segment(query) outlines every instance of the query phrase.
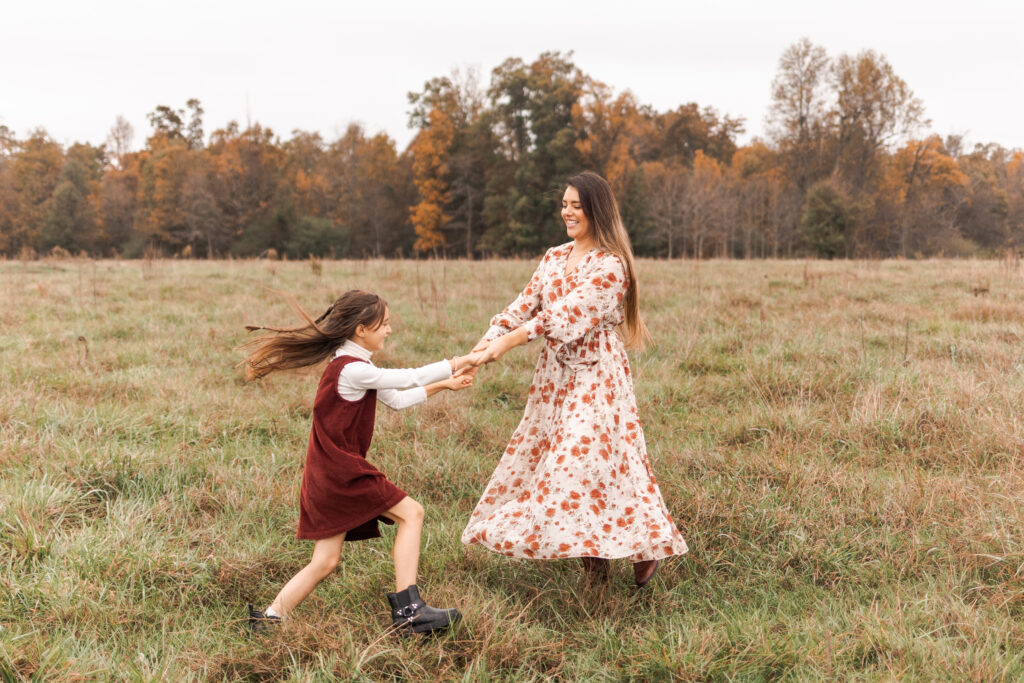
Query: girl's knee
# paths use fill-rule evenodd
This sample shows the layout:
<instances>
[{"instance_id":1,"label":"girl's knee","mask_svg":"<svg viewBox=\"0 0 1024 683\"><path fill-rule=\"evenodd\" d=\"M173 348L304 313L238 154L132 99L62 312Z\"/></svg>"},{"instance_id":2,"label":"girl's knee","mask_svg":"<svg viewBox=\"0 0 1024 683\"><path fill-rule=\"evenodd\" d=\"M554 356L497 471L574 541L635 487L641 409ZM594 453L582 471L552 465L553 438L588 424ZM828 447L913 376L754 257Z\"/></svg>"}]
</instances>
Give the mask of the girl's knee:
<instances>
[{"instance_id":1,"label":"girl's knee","mask_svg":"<svg viewBox=\"0 0 1024 683\"><path fill-rule=\"evenodd\" d=\"M310 563L310 567L321 577L325 577L332 573L336 568L339 562L340 554L333 554L335 555L314 556Z\"/></svg>"},{"instance_id":2,"label":"girl's knee","mask_svg":"<svg viewBox=\"0 0 1024 683\"><path fill-rule=\"evenodd\" d=\"M402 501L400 520L396 520L400 523L409 523L418 525L422 525L425 515L425 511L422 505L410 497Z\"/></svg>"}]
</instances>

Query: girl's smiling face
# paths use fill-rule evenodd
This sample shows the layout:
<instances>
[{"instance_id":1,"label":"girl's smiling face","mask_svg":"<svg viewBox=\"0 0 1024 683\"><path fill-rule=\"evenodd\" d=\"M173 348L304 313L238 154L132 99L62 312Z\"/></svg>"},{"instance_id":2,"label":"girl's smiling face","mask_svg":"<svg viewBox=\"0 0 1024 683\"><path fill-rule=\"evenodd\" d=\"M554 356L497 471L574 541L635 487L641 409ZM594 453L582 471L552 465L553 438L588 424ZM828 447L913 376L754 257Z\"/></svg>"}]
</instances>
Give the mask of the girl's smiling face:
<instances>
[{"instance_id":1,"label":"girl's smiling face","mask_svg":"<svg viewBox=\"0 0 1024 683\"><path fill-rule=\"evenodd\" d=\"M385 310L384 318L377 327L370 329L363 325L359 325L356 329L353 340L362 347L372 352L377 352L383 350L386 338L391 332L389 315L389 311Z\"/></svg>"}]
</instances>

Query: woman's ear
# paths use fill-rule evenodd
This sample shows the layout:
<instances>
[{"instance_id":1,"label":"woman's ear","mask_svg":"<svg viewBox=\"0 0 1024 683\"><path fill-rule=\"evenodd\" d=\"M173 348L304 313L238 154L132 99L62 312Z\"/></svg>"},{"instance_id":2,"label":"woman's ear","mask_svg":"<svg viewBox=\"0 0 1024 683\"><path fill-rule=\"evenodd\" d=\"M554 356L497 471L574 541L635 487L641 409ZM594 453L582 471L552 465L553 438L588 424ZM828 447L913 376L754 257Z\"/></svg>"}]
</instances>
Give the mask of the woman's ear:
<instances>
[{"instance_id":1,"label":"woman's ear","mask_svg":"<svg viewBox=\"0 0 1024 683\"><path fill-rule=\"evenodd\" d=\"M367 331L367 327L363 324L358 324L354 331L353 336L360 338L365 337Z\"/></svg>"}]
</instances>

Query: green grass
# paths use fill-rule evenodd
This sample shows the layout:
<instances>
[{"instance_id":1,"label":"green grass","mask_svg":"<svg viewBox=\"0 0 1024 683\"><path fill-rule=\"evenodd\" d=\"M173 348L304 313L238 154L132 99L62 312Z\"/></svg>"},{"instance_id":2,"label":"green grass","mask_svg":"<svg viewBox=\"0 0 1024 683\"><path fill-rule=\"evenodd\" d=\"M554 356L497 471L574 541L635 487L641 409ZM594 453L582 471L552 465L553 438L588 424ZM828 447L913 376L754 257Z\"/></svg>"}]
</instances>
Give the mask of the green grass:
<instances>
[{"instance_id":1,"label":"green grass","mask_svg":"<svg viewBox=\"0 0 1024 683\"><path fill-rule=\"evenodd\" d=\"M309 558L311 544L294 539L297 495L318 371L244 383L238 366L245 323L289 324L294 316L273 288L295 293L310 312L322 310L338 293L358 285L388 298L395 330L380 365L418 365L467 350L533 271L534 262L324 262L320 277L305 262L64 261L0 264L0 679L9 680L160 679L187 680L548 680L937 680L1017 680L1024 677L1024 477L1021 459L1024 434L1024 273L999 262L641 262L642 302L657 345L632 359L653 470L692 552L666 562L649 588L638 592L623 561L605 587L586 584L576 563L511 560L459 544L459 534L521 414L538 346L529 346L484 369L472 391L446 394L400 414L381 408L371 459L427 507L420 585L432 603L460 607L465 622L449 636L404 642L385 637L385 593L392 588L391 527L383 539L346 545L338 570L301 606L289 626L270 640L245 638L244 603L265 604ZM980 282L990 286L984 297L970 292Z\"/></svg>"}]
</instances>

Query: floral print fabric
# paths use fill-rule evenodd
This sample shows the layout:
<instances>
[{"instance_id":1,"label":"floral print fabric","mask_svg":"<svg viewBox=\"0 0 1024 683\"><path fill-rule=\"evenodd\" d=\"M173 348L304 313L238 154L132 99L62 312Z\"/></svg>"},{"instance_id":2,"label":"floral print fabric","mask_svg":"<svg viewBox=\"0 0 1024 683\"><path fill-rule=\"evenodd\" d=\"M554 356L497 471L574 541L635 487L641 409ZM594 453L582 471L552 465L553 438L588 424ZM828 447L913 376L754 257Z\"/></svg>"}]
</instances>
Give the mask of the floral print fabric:
<instances>
[{"instance_id":1,"label":"floral print fabric","mask_svg":"<svg viewBox=\"0 0 1024 683\"><path fill-rule=\"evenodd\" d=\"M478 544L508 556L542 559L588 556L650 560L688 552L686 542L671 520L648 462L628 360L615 327L624 320L623 299L629 282L619 257L594 249L585 255L571 274L564 271L572 243L549 249L526 288L504 311L493 318L486 339L493 339L525 325L530 339L544 335L545 343L536 368L523 417L462 534L463 544Z\"/></svg>"}]
</instances>

